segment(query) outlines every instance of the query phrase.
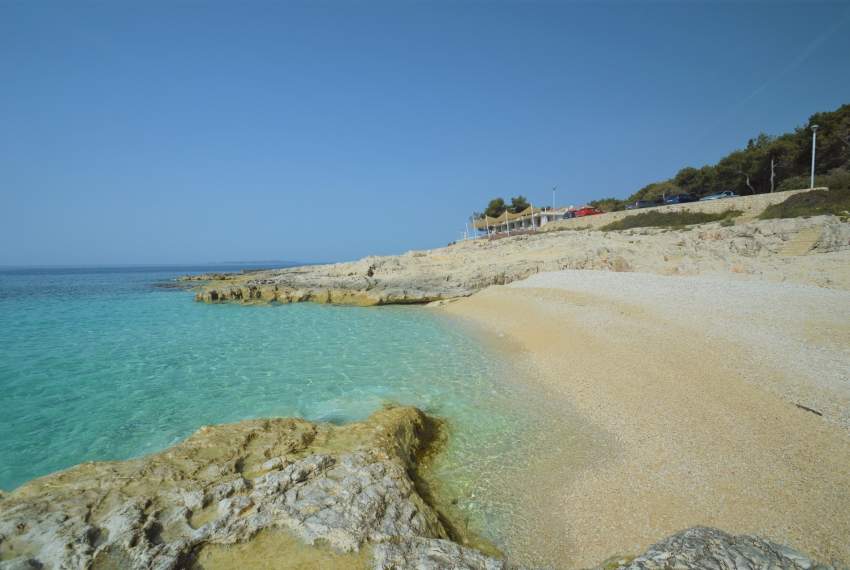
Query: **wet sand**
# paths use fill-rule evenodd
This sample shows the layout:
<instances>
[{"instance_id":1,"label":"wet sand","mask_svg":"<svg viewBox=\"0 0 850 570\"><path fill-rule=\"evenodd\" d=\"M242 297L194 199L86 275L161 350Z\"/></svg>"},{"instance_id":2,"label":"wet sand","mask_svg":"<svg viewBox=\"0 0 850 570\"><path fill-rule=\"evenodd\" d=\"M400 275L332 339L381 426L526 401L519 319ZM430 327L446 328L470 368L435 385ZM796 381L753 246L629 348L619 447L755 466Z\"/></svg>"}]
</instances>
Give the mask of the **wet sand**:
<instances>
[{"instance_id":1,"label":"wet sand","mask_svg":"<svg viewBox=\"0 0 850 570\"><path fill-rule=\"evenodd\" d=\"M481 326L498 346L527 368L526 378L564 405L565 413L578 416L590 427L579 433L563 432L563 446L550 444L515 483L517 528L504 539L514 560L563 568L591 567L616 554L635 554L669 534L694 525L711 525L733 533L754 533L801 550L824 562L850 563L850 431L846 417L850 393L850 293L795 285L588 271L545 273L505 287L493 287L439 309ZM575 458L575 449L587 457Z\"/></svg>"}]
</instances>

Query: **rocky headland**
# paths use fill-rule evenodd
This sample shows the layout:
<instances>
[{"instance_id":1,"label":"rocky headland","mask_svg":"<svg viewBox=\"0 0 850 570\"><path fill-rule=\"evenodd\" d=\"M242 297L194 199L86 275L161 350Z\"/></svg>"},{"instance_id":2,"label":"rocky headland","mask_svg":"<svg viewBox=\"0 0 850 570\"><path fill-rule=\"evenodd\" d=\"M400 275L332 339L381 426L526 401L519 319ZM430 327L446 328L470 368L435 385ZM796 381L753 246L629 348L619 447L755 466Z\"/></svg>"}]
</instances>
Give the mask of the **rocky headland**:
<instances>
[{"instance_id":1,"label":"rocky headland","mask_svg":"<svg viewBox=\"0 0 850 570\"><path fill-rule=\"evenodd\" d=\"M199 281L196 300L212 303L225 302L311 302L359 305L414 304L465 297L489 286L506 284L542 272L575 269L646 272L667 275L693 275L711 273L738 274L761 279L813 284L850 290L850 224L832 215L806 218L748 221L735 225L711 223L680 230L645 228L620 231L574 230L549 231L490 240L482 239L459 242L443 248L410 252L395 256L373 256L351 262L252 272L245 274L220 274L185 277L190 281ZM831 262L825 271L827 257Z\"/></svg>"}]
</instances>

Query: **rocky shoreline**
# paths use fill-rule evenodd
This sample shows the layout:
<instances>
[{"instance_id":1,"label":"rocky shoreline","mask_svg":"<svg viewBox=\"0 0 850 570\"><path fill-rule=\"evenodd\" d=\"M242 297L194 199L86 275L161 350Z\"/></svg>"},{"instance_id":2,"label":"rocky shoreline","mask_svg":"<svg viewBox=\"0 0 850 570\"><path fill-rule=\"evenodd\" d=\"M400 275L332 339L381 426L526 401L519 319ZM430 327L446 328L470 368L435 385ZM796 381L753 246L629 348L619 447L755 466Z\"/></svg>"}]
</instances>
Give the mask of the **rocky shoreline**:
<instances>
[{"instance_id":1,"label":"rocky shoreline","mask_svg":"<svg viewBox=\"0 0 850 570\"><path fill-rule=\"evenodd\" d=\"M323 545L333 551L344 566L359 567L371 557L371 568L405 568L421 561L444 560L471 568L502 567L496 560L460 544L468 541L425 499L429 494L419 475L422 462L438 450L443 436L441 422L413 408L399 407L380 410L365 421L340 427L294 419L253 420L204 428L162 453L128 461L87 463L28 483L0 498L0 568L215 568L219 546L249 543L262 533L278 533L282 557L298 552L300 559L319 563L323 552L308 545Z\"/></svg>"},{"instance_id":2,"label":"rocky shoreline","mask_svg":"<svg viewBox=\"0 0 850 570\"><path fill-rule=\"evenodd\" d=\"M261 559L265 566L289 567L288 560L306 567L337 568L491 570L517 568L493 551L486 554L462 543L468 542L427 499L419 473L423 461L440 448L441 423L414 408L398 407L375 412L367 421L342 426L312 423L298 419L255 420L203 428L184 441L158 454L122 462L91 462L41 478L0 497L0 569L105 569L248 568ZM672 568L825 568L793 549L750 536L734 536L712 529L694 527L656 544L639 557L614 557L599 566L600 570ZM264 556L279 558L277 566Z\"/></svg>"},{"instance_id":3,"label":"rocky shoreline","mask_svg":"<svg viewBox=\"0 0 850 570\"><path fill-rule=\"evenodd\" d=\"M460 242L444 248L410 252L395 256L368 257L351 262L260 271L241 274L216 274L186 277L188 282L198 282L195 300L209 303L310 302L365 306L395 304L419 304L468 296L491 285L503 285L541 272L575 269L646 272L667 275L691 275L709 273L733 273L769 280L816 284L820 286L850 289L850 272L824 272L821 265L810 262L811 254L834 257L836 265L850 261L850 224L832 216L756 221L729 226L714 223L678 230L647 228L619 231L570 230L543 232L493 240L482 239Z\"/></svg>"}]
</instances>

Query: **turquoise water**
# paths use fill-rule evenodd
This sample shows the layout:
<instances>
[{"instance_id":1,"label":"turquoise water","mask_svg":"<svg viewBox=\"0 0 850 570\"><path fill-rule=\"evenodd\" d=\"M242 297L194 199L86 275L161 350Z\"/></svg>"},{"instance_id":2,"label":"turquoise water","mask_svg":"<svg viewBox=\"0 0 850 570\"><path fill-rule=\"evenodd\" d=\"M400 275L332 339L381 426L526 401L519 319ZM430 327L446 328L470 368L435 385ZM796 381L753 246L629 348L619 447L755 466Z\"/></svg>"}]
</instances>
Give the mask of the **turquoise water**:
<instances>
[{"instance_id":1,"label":"turquoise water","mask_svg":"<svg viewBox=\"0 0 850 570\"><path fill-rule=\"evenodd\" d=\"M207 305L193 302L191 292L154 287L193 268L0 271L0 488L9 490L31 479L88 460L124 459L164 449L204 425L267 416L299 416L312 420L339 422L362 419L387 401L411 404L449 419L452 430L451 447L441 469L468 495L491 482L495 468L521 440L531 399L505 379L510 375L504 362L474 342L456 324L428 310L412 307L358 308L307 304L276 306ZM475 508L483 518L506 507L477 502Z\"/></svg>"}]
</instances>

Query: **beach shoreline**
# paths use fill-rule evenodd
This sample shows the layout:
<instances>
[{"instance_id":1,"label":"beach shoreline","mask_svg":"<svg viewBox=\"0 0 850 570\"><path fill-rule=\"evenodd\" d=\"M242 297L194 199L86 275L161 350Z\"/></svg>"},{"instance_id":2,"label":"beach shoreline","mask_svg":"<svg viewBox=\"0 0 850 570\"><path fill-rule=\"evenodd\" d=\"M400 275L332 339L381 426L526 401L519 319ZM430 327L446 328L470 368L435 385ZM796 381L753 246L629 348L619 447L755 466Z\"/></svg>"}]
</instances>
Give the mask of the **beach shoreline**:
<instances>
[{"instance_id":1,"label":"beach shoreline","mask_svg":"<svg viewBox=\"0 0 850 570\"><path fill-rule=\"evenodd\" d=\"M495 431L479 444L488 457L472 476L477 498L462 485L448 485L436 463L426 465L417 481L409 479L417 459L395 447L373 446L370 457L403 468L382 494L398 487L433 524L399 549L391 545L411 530L398 526L389 537L373 526L366 537L362 520L346 520L342 527L366 552L355 563L382 569L434 563L436 568L477 559L463 568L501 567L626 568L641 551L648 569L667 565L729 567L779 565L803 569L817 562L846 566L850 557L850 359L850 226L834 217L722 226L710 224L677 231L654 229L620 232L560 232L458 244L445 248L331 266L286 269L245 276L203 276L199 301L244 303L420 304L434 300L426 310L455 322L417 346L439 359L469 337L492 352L492 360L463 359L462 373L445 387L452 398L469 389L477 408L491 395L536 421L521 434ZM179 464L172 491L162 495L155 486L160 468L141 459L111 464L84 464L0 495L0 558L64 557L55 547L70 540L81 546L73 557L130 556L133 567L149 568L160 555L176 563L207 552L227 568L233 556L252 558L272 549L294 550L307 557L352 553L351 540L334 545L334 552L307 552L287 537L266 534L283 525L309 545L313 530L329 530L319 514L339 522L336 502L322 506L310 501L296 517L280 508L271 527L265 513L279 506L283 492L266 481L304 467L312 478L290 480L293 497L316 486L347 496L371 465L346 463L328 481L325 468L342 459L294 441L294 456L284 433L270 438L270 450L284 445L281 463L269 454L250 460L263 468L247 476L238 441L229 443L233 456L187 487ZM119 483L121 500L97 511L100 521L90 529L91 509L76 498L74 488L98 488L101 469L129 470L143 464L141 484L129 492ZM130 524L138 542L103 541L113 524ZM79 511L71 526L50 500L58 492L68 495L67 509ZM470 383L466 372L505 379L494 386ZM499 515L475 521L481 503L498 506ZM308 428L343 434L361 424ZM19 526L21 509L30 509L35 526ZM242 518L248 516L257 534L246 533ZM502 358L511 365L504 370L488 367ZM159 454L164 458L193 438ZM385 505L375 503L368 511L385 512ZM311 533L299 535L308 519ZM48 490L43 481L60 481ZM363 444L351 439L354 452Z\"/></svg>"},{"instance_id":2,"label":"beach shoreline","mask_svg":"<svg viewBox=\"0 0 850 570\"><path fill-rule=\"evenodd\" d=\"M526 377L594 426L598 437L582 443L595 451L596 461L560 467L555 449L550 460L528 476L538 500L529 501L532 523L516 541L525 552L511 552L524 562L534 552L538 563L554 563L561 568L589 567L616 553L636 553L671 533L695 525L714 526L737 533L754 533L809 553L818 560L850 563L850 469L850 441L847 414L849 355L846 346L850 308L850 293L796 285L697 277L669 277L632 273L567 271L538 275L527 280L485 290L436 309L479 325L498 347L524 355L532 368ZM710 294L715 288L735 296L760 294L746 311L741 303ZM725 336L722 322L728 315L739 315ZM800 371L816 362L823 364L806 375ZM775 310L767 314L765 308L774 298ZM789 303L797 303L797 311L788 311Z\"/></svg>"}]
</instances>

